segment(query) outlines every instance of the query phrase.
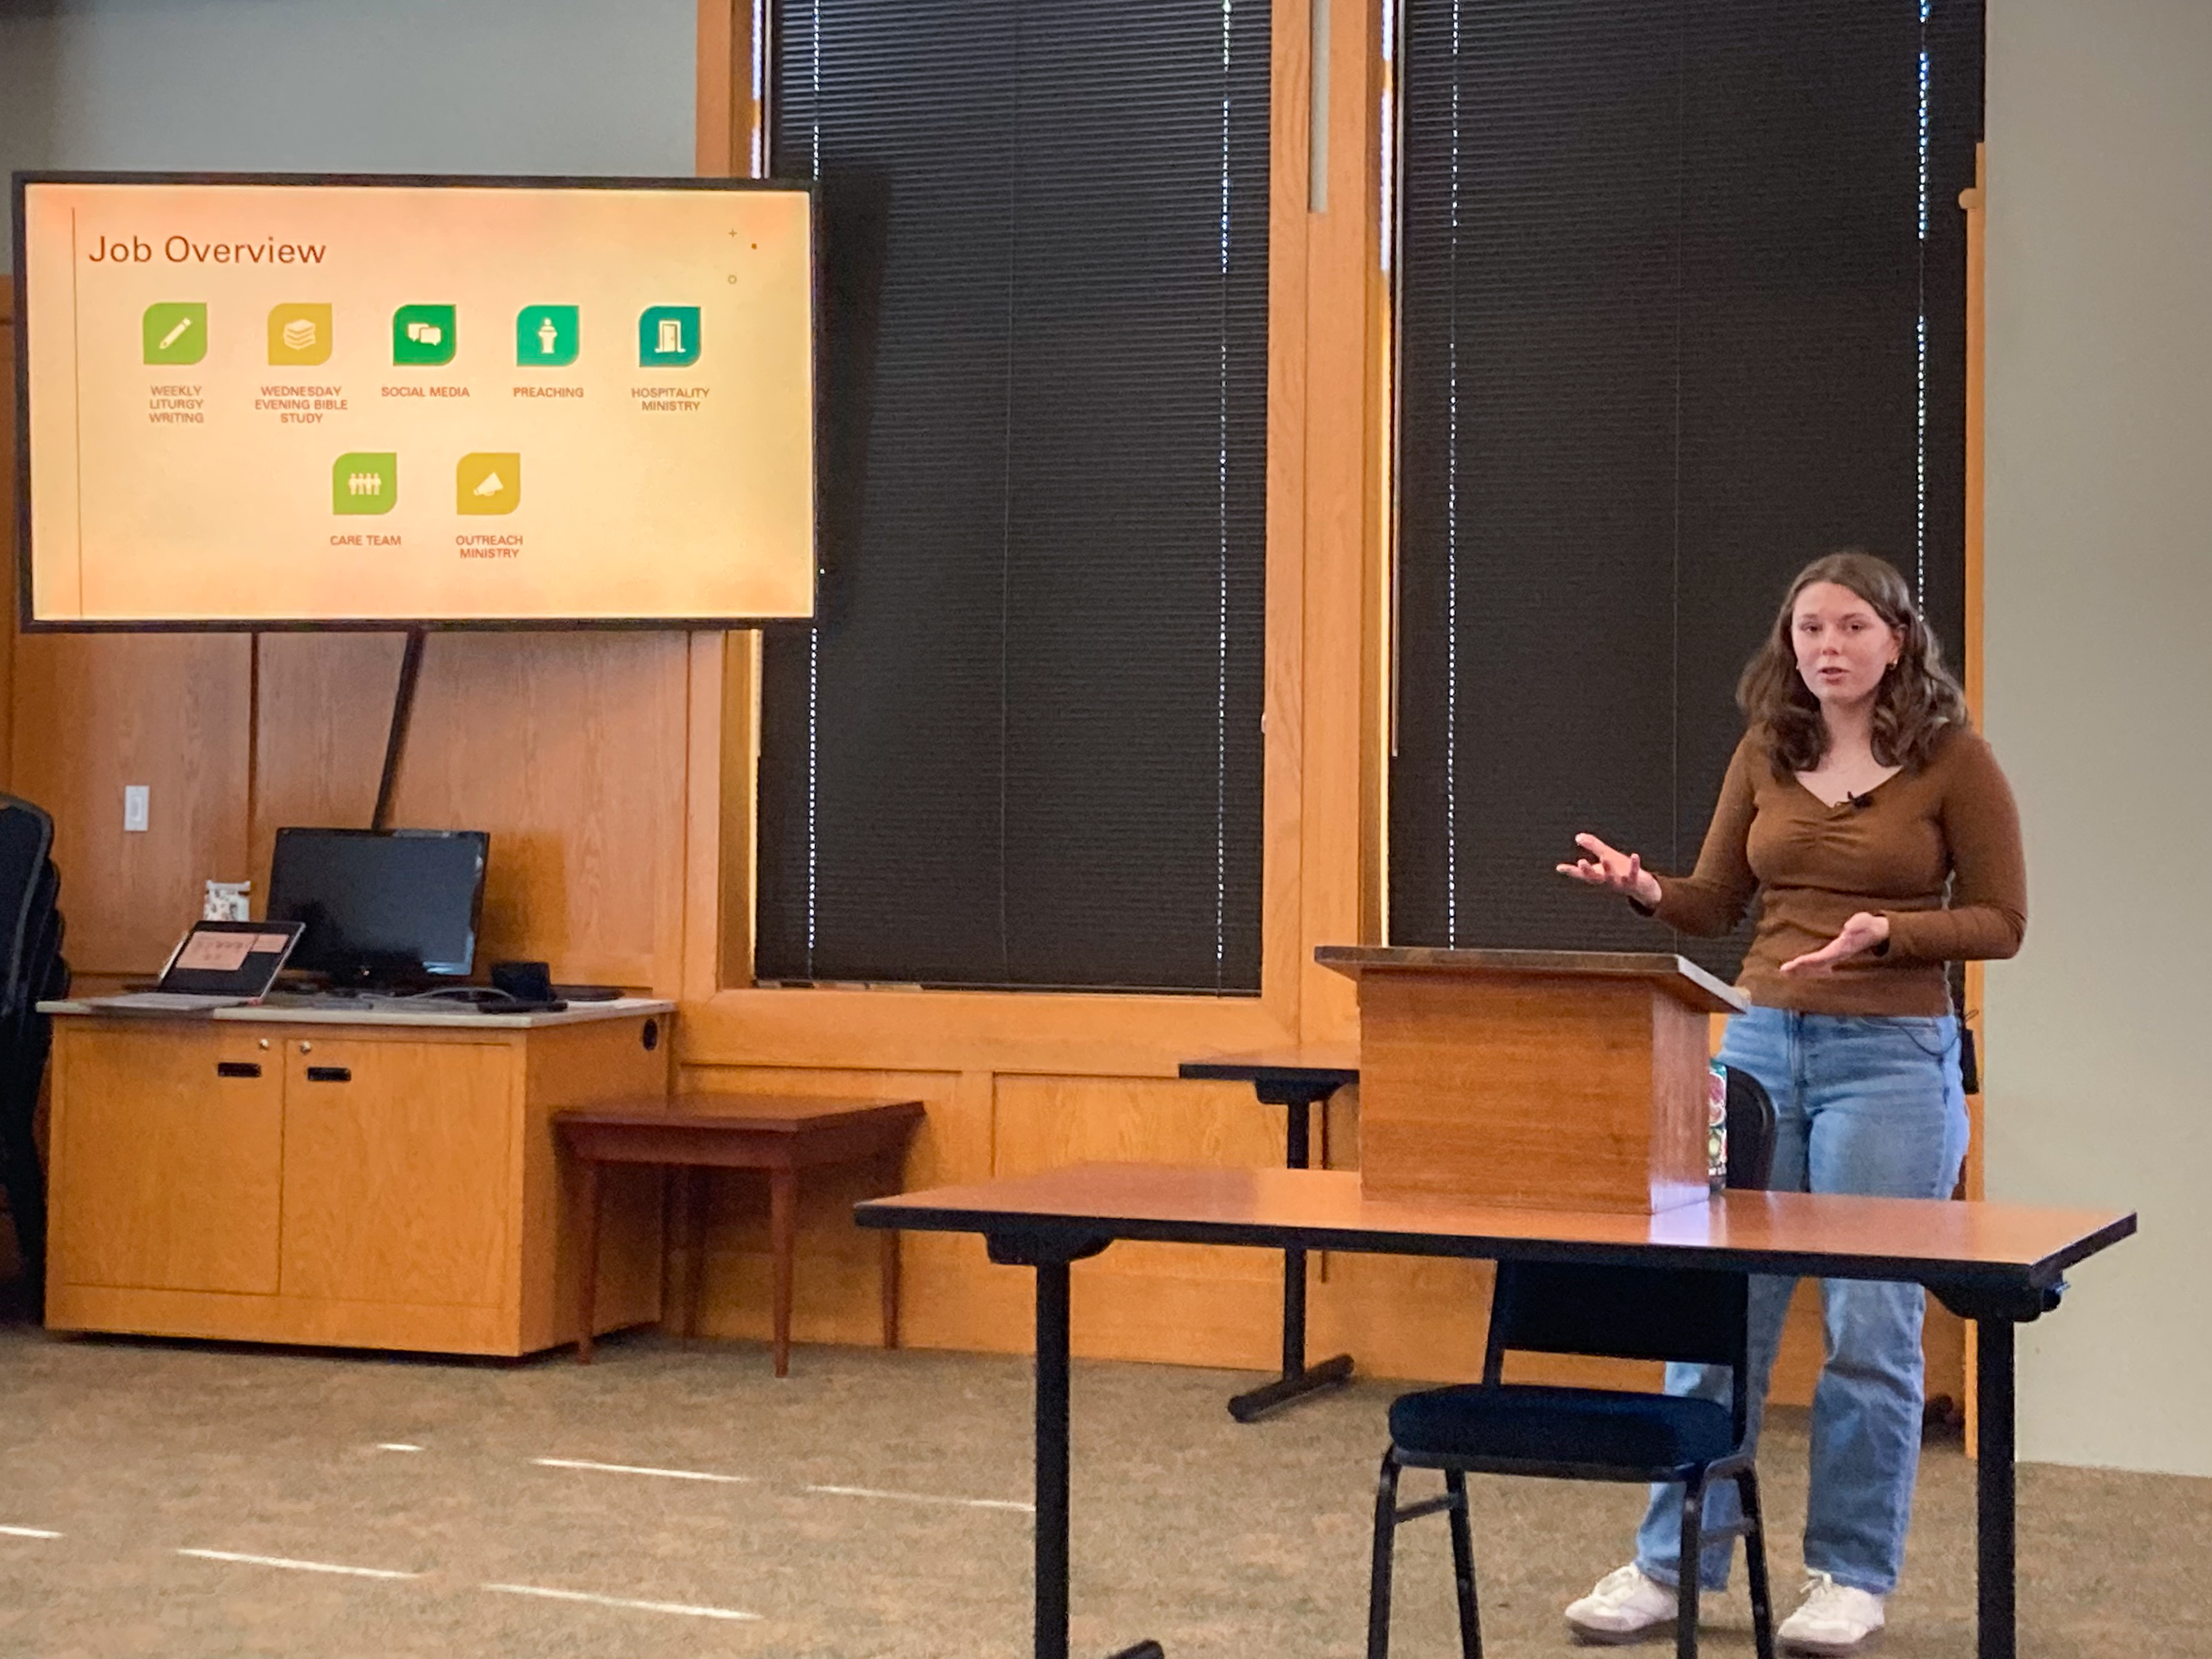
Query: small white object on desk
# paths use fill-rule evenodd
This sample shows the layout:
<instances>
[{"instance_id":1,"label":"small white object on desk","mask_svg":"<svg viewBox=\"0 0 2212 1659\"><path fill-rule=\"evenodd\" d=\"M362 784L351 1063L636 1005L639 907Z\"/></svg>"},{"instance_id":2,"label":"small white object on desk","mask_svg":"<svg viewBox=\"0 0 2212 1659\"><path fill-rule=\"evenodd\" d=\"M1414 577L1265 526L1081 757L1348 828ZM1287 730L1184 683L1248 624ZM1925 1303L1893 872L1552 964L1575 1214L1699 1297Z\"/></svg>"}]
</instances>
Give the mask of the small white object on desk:
<instances>
[{"instance_id":1,"label":"small white object on desk","mask_svg":"<svg viewBox=\"0 0 2212 1659\"><path fill-rule=\"evenodd\" d=\"M250 920L251 881L227 882L209 879L205 884L202 920L244 921Z\"/></svg>"}]
</instances>

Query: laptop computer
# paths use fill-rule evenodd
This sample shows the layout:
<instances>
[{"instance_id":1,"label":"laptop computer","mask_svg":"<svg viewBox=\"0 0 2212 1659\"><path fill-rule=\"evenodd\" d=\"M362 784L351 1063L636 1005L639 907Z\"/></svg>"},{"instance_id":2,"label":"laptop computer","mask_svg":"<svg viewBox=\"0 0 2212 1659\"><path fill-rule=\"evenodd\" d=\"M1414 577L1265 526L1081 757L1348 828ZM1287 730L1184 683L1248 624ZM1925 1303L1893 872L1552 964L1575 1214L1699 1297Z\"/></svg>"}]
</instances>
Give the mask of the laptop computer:
<instances>
[{"instance_id":1,"label":"laptop computer","mask_svg":"<svg viewBox=\"0 0 2212 1659\"><path fill-rule=\"evenodd\" d=\"M173 950L155 990L82 999L85 1006L104 1012L191 1013L252 1004L264 998L305 930L300 923L202 921L194 924Z\"/></svg>"}]
</instances>

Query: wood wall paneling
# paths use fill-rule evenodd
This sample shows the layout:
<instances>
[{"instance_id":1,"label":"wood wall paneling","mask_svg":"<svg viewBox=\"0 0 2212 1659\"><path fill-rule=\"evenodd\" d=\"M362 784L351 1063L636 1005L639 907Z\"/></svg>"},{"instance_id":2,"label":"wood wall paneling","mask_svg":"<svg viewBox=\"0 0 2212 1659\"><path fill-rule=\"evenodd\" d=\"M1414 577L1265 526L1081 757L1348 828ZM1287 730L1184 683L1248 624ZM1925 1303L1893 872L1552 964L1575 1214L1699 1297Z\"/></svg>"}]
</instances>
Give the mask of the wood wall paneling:
<instances>
[{"instance_id":1,"label":"wood wall paneling","mask_svg":"<svg viewBox=\"0 0 2212 1659\"><path fill-rule=\"evenodd\" d=\"M698 874L686 890L696 896L704 882L713 882L720 905L713 928L703 927L695 897L690 915L700 945L692 957L700 970L686 977L686 996L711 997L720 987L749 982L752 963L757 893L756 791L759 760L762 650L758 631L727 634L711 665L695 655L694 732L695 809L690 867Z\"/></svg>"},{"instance_id":2,"label":"wood wall paneling","mask_svg":"<svg viewBox=\"0 0 2212 1659\"><path fill-rule=\"evenodd\" d=\"M1283 1045L1294 1040L1295 1031L1264 999L1227 998L820 988L726 989L685 1009L684 1059L692 1064L1041 1072L1109 1076L1171 1076L1182 1058Z\"/></svg>"},{"instance_id":3,"label":"wood wall paneling","mask_svg":"<svg viewBox=\"0 0 2212 1659\"><path fill-rule=\"evenodd\" d=\"M30 635L17 641L13 708L15 791L53 814L69 960L80 974L125 975L157 971L186 924L198 915L204 881L246 879L249 872L247 797L252 642L246 635ZM149 830L124 831L124 787L133 783L149 787Z\"/></svg>"},{"instance_id":4,"label":"wood wall paneling","mask_svg":"<svg viewBox=\"0 0 2212 1659\"><path fill-rule=\"evenodd\" d=\"M992 1082L987 1073L716 1066L684 1068L679 1086L707 1092L767 1092L808 1097L923 1100L928 1113L909 1150L903 1183L908 1189L986 1178L992 1170ZM978 1237L912 1233L901 1238L902 1340L906 1346L1001 1352L1025 1352L1031 1339L1030 1284L1025 1272L990 1265ZM853 1224L852 1205L881 1191L881 1178L871 1172L832 1170L801 1177L793 1328L797 1341L875 1344L880 1338L877 1239ZM688 1214L672 1222L677 1252L669 1316L677 1316L694 1274L703 1271L698 1328L706 1335L766 1340L769 1334L770 1257L766 1179L744 1172L718 1171L710 1177L704 1263L689 1261Z\"/></svg>"},{"instance_id":5,"label":"wood wall paneling","mask_svg":"<svg viewBox=\"0 0 2212 1659\"><path fill-rule=\"evenodd\" d=\"M1984 147L1976 146L1976 185L1961 194L1960 204L1966 219L1966 283L1965 471L1966 504L1965 520L1965 684L1970 713L1978 724L1983 710L1984 641L1983 630L1984 564L1984 293L1986 196ZM1965 1174L1966 1196L1977 1200L1984 1195L1983 1096L1970 1097L1972 1131ZM1984 965L1976 962L1966 966L1966 1006L1970 1018L1978 1022L1984 978Z\"/></svg>"},{"instance_id":6,"label":"wood wall paneling","mask_svg":"<svg viewBox=\"0 0 2212 1659\"><path fill-rule=\"evenodd\" d=\"M1987 189L1985 145L1977 144L1975 185L1960 196L1966 227L1966 291L1965 466L1966 507L1965 520L1965 677L1969 710L1978 723L1982 717L1984 678L1984 490L1985 253ZM1983 1093L1969 1097L1970 1139L1963 1178L1967 1199L1984 1196L1986 1139L1984 1120L1988 1054L1978 1054L1984 1077ZM1960 1342L1960 1395L1966 1404L1968 1455L1978 1455L1978 1410L1976 1358L1977 1328L1962 1323ZM1965 988L1967 1015L1978 1039L1984 980L1983 963L1967 964ZM1954 1318L1947 1311L1931 1308L1931 1317Z\"/></svg>"},{"instance_id":7,"label":"wood wall paneling","mask_svg":"<svg viewBox=\"0 0 2212 1659\"><path fill-rule=\"evenodd\" d=\"M1366 228L1367 362L1364 440L1364 523L1359 771L1361 840L1359 855L1361 943L1388 943L1389 779L1394 736L1395 547L1395 314L1390 272L1395 263L1395 228L1382 216L1385 158L1377 149L1365 187L1378 204ZM1395 51L1387 61L1379 49L1366 53L1369 109L1395 125L1398 94ZM1378 19L1376 27L1395 27L1395 10L1387 24Z\"/></svg>"},{"instance_id":8,"label":"wood wall paneling","mask_svg":"<svg viewBox=\"0 0 2212 1659\"><path fill-rule=\"evenodd\" d=\"M1237 1167L1280 1162L1282 1109L1260 1105L1247 1085L1116 1078L1084 1078L1001 1074L996 1081L997 1175L1018 1175L1078 1162L1162 1162ZM1265 1370L1279 1356L1280 1255L1267 1251L1121 1242L1073 1268L1073 1334L1082 1352L1098 1356Z\"/></svg>"},{"instance_id":9,"label":"wood wall paneling","mask_svg":"<svg viewBox=\"0 0 2212 1659\"><path fill-rule=\"evenodd\" d=\"M696 173L702 177L738 177L750 173L751 146L759 113L753 102L751 76L753 7L750 0L701 0L697 11L695 64Z\"/></svg>"},{"instance_id":10,"label":"wood wall paneling","mask_svg":"<svg viewBox=\"0 0 2212 1659\"><path fill-rule=\"evenodd\" d=\"M287 632L258 635L254 729L254 793L250 855L256 893L264 897L276 830L286 826L365 828L371 824L405 636L398 634L315 634Z\"/></svg>"},{"instance_id":11,"label":"wood wall paneling","mask_svg":"<svg viewBox=\"0 0 2212 1659\"><path fill-rule=\"evenodd\" d=\"M87 973L143 973L160 964L210 878L265 880L275 830L284 824L367 825L380 769L399 646L393 635L272 634L260 636L257 716L253 638L244 635L29 635L17 647L14 718L16 789L55 812L72 963ZM401 825L490 830L493 851L478 961L529 956L550 960L559 977L676 990L682 975L690 647L681 634L441 634L429 640L393 810ZM122 787L151 786L150 830L122 831Z\"/></svg>"},{"instance_id":12,"label":"wood wall paneling","mask_svg":"<svg viewBox=\"0 0 2212 1659\"><path fill-rule=\"evenodd\" d=\"M1312 36L1309 0L1281 0L1273 9L1269 267L1269 319L1263 732L1262 987L1273 1018L1288 1037L1299 1031L1300 997L1306 982L1305 913L1307 771L1313 760L1306 728L1306 507L1311 387L1303 330L1312 297L1306 247L1310 229Z\"/></svg>"},{"instance_id":13,"label":"wood wall paneling","mask_svg":"<svg viewBox=\"0 0 2212 1659\"><path fill-rule=\"evenodd\" d=\"M479 962L532 956L551 961L556 977L672 989L681 980L689 647L682 634L584 633L441 635L429 640L393 808L397 823L489 830L492 851L478 951Z\"/></svg>"},{"instance_id":14,"label":"wood wall paneling","mask_svg":"<svg viewBox=\"0 0 2212 1659\"><path fill-rule=\"evenodd\" d=\"M678 633L446 633L428 638L395 794L392 821L406 827L485 829L492 850L477 960L535 957L550 961L556 977L675 990L681 976L690 648ZM261 636L252 868L263 880L276 828L298 824L366 825L374 805L395 687L400 635L287 634Z\"/></svg>"},{"instance_id":15,"label":"wood wall paneling","mask_svg":"<svg viewBox=\"0 0 2212 1659\"><path fill-rule=\"evenodd\" d=\"M1369 634L1380 622L1369 594L1376 526L1369 509L1376 339L1370 327L1379 158L1375 116L1376 7L1371 0L1330 0L1324 16L1328 54L1326 172L1323 212L1306 212L1304 366L1304 606L1301 669L1304 713L1301 817L1300 1030L1308 1042L1346 1041L1358 1033L1357 992L1352 982L1312 961L1312 945L1364 941L1368 909L1362 878L1363 806L1380 804L1376 781L1362 779L1362 765L1379 759L1365 739L1364 668L1375 657Z\"/></svg>"}]
</instances>

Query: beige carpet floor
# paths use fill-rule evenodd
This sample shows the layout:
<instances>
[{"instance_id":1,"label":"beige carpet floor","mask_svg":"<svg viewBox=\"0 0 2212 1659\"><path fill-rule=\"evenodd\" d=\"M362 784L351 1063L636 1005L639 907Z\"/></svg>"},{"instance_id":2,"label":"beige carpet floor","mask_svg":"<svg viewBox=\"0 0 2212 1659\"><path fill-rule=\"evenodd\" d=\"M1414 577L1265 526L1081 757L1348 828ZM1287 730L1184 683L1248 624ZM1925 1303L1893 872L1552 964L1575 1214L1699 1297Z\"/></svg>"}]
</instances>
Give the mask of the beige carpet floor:
<instances>
[{"instance_id":1,"label":"beige carpet floor","mask_svg":"<svg viewBox=\"0 0 2212 1659\"><path fill-rule=\"evenodd\" d=\"M806 1347L782 1383L754 1345L681 1345L653 1334L613 1340L589 1369L557 1357L509 1365L49 1335L0 1319L0 1656L775 1656L781 1659L1011 1659L1029 1650L1030 1369L1023 1359ZM1222 1401L1248 1375L1079 1362L1074 1383L1076 1652L1094 1656L1151 1635L1176 1659L1346 1659L1363 1651L1368 1513L1389 1386L1367 1382L1248 1428L1229 1419ZM2179 1659L2212 1654L2203 1574L2212 1558L2212 1482L2031 1467L2021 1470L2022 1654L2031 1659ZM1558 1483L1477 1482L1476 1549L1492 1659L1569 1651L1557 1610L1624 1555L1640 1498L1631 1489ZM1972 1653L1972 1470L1954 1443L1929 1448L1909 1570L1881 1651L1893 1659ZM1443 1523L1410 1527L1401 1557L1397 1655L1454 1655ZM1779 1583L1795 1585L1806 1442L1802 1419L1783 1413L1765 1456ZM1741 1590L1713 1604L1707 1651L1751 1651ZM284 1561L399 1576L311 1571Z\"/></svg>"}]
</instances>

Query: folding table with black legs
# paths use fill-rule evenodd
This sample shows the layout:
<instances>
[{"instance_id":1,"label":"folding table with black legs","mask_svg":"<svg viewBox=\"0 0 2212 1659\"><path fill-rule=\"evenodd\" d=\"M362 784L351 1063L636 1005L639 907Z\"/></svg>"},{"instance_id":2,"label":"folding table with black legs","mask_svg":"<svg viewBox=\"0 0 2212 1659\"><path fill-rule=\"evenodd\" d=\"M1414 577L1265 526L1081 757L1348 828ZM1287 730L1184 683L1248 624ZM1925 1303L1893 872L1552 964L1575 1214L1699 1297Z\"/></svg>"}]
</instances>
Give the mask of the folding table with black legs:
<instances>
[{"instance_id":1,"label":"folding table with black legs","mask_svg":"<svg viewBox=\"0 0 2212 1659\"><path fill-rule=\"evenodd\" d=\"M1035 1270L1036 1316L1034 1659L1069 1659L1069 1265L1124 1240L1471 1259L1697 1268L1917 1283L1977 1326L1981 1439L1977 1468L1978 1659L2016 1659L2014 1328L2057 1308L2065 1269L2135 1232L2132 1212L2045 1209L1993 1203L1740 1191L1651 1216L1412 1204L1365 1199L1357 1173L1127 1165L1072 1166L969 1186L903 1194L858 1205L854 1218L863 1227L982 1234L993 1261ZM1157 1640L1122 1647L1113 1659L1164 1659Z\"/></svg>"}]
</instances>

